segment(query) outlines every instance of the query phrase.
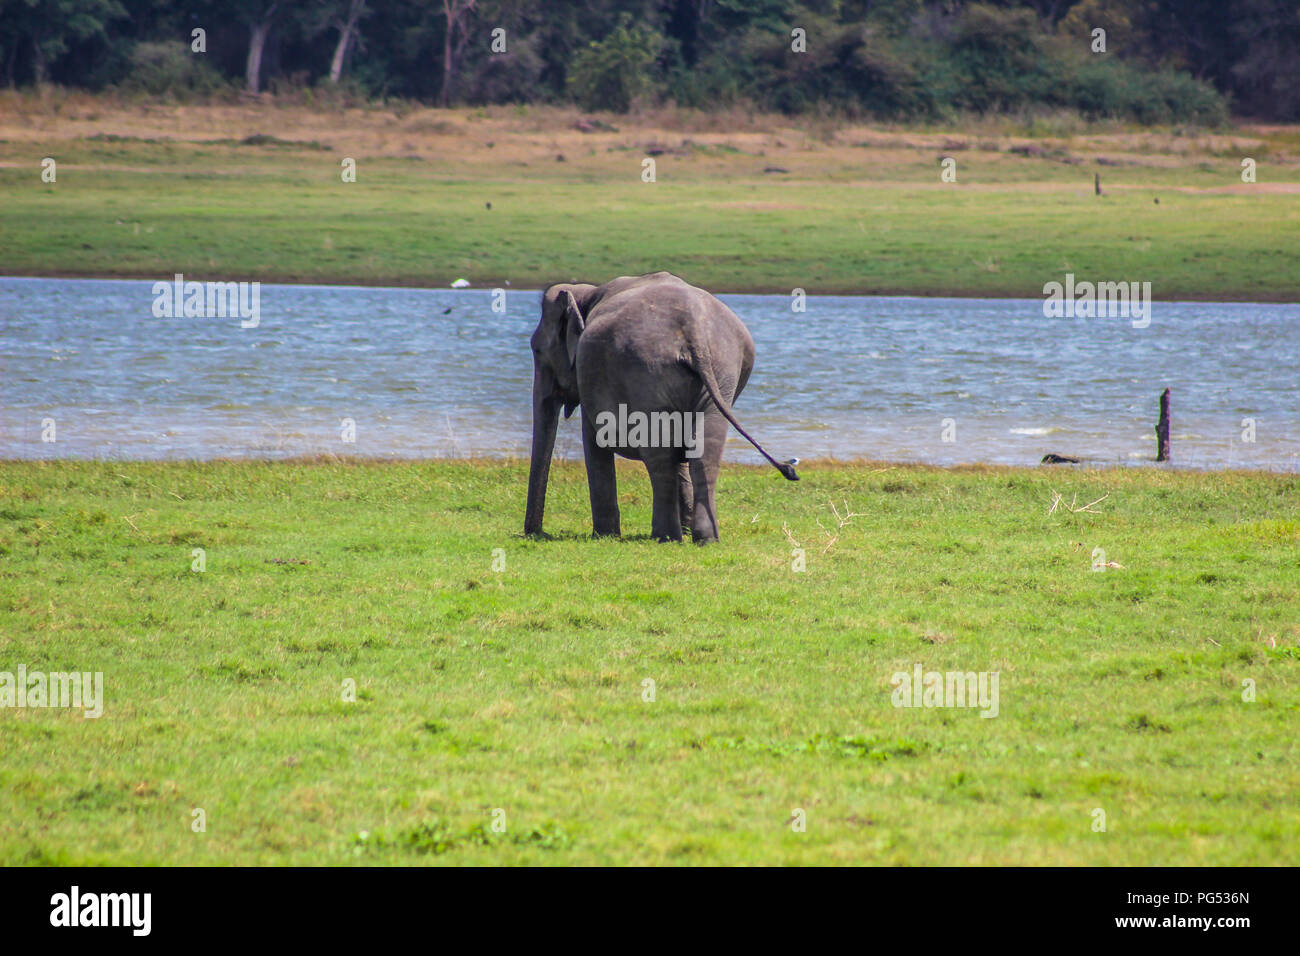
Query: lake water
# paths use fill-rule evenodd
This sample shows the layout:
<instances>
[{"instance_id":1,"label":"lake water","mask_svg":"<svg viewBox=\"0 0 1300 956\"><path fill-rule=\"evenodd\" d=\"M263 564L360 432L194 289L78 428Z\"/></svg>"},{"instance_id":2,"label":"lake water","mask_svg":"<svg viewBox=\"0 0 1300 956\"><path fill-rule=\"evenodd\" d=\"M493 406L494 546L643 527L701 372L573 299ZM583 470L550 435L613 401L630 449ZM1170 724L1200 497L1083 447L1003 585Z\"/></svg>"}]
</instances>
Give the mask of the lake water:
<instances>
[{"instance_id":1,"label":"lake water","mask_svg":"<svg viewBox=\"0 0 1300 956\"><path fill-rule=\"evenodd\" d=\"M321 453L400 457L528 455L532 363L527 340L538 318L538 292L507 290L505 313L493 312L490 291L262 285L259 326L242 329L239 319L154 318L152 281L0 278L0 458L150 458L282 457ZM735 409L743 425L778 458L853 457L946 464L973 462L1033 464L1049 451L1113 465L1153 460L1158 395L1172 387L1173 457L1179 466L1300 471L1300 305L1154 303L1149 328L1134 328L1128 318L1044 319L1041 301L809 296L804 313L793 312L788 296L724 295L752 332L757 346L756 371ZM557 453L581 458L577 416L562 424ZM762 460L732 432L727 457L738 462ZM355 422L355 442L344 442L344 419Z\"/></svg>"}]
</instances>

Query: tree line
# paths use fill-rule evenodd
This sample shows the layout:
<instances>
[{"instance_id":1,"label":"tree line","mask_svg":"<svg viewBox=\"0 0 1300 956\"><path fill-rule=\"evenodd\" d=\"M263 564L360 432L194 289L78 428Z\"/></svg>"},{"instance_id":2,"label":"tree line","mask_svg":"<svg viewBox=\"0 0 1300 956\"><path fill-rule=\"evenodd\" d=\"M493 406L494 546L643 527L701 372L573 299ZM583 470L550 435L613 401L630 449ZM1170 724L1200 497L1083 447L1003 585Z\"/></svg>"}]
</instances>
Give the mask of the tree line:
<instances>
[{"instance_id":1,"label":"tree line","mask_svg":"<svg viewBox=\"0 0 1300 956\"><path fill-rule=\"evenodd\" d=\"M1273 120L1300 120L1300 3L1293 0L656 0L0 0L0 76L9 87L53 83L94 90L107 88L186 100L325 85L368 99L403 98L438 104L565 103L620 112L646 102L705 108L739 103L788 113L821 112L880 118L915 118L1047 108L1147 122L1218 123L1230 113Z\"/></svg>"}]
</instances>

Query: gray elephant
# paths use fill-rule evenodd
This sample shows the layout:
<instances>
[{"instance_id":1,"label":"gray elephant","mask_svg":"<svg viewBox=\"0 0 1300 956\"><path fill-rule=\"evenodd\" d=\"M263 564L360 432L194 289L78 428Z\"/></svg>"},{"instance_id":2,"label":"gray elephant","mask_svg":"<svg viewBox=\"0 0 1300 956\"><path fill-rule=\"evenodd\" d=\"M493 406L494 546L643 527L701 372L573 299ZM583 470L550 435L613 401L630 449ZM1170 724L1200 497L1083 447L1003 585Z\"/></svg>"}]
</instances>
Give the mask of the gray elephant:
<instances>
[{"instance_id":1,"label":"gray elephant","mask_svg":"<svg viewBox=\"0 0 1300 956\"><path fill-rule=\"evenodd\" d=\"M548 478L560 409L568 417L581 405L583 443L595 535L621 534L614 459L615 454L645 463L653 489L652 535L659 541L680 541L686 528L698 543L718 540L715 487L729 423L790 481L799 480L791 462L776 462L737 422L730 407L749 379L754 359L754 342L740 319L717 298L665 271L637 277L620 277L602 285L557 283L544 290L540 323L530 338L534 361L532 452L524 532L541 535Z\"/></svg>"}]
</instances>

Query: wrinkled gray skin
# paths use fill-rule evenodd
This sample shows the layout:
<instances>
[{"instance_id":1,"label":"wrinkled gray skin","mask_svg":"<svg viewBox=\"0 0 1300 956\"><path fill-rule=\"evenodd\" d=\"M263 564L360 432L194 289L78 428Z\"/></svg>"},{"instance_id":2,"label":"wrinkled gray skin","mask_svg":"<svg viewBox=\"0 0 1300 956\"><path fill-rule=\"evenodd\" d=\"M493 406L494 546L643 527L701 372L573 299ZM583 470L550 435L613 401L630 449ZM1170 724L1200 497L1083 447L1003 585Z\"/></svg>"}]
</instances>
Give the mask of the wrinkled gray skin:
<instances>
[{"instance_id":1,"label":"wrinkled gray skin","mask_svg":"<svg viewBox=\"0 0 1300 956\"><path fill-rule=\"evenodd\" d=\"M560 410L568 417L581 406L583 441L595 535L620 535L620 518L614 462L615 454L646 463L653 490L652 536L661 541L680 541L686 528L697 543L718 540L715 487L729 422L790 480L798 480L792 465L775 462L737 423L730 407L749 379L754 359L754 342L738 317L717 298L666 271L638 277L620 277L602 285L556 284L543 294L542 317L531 339L534 361L532 452L524 534L541 535L549 471ZM687 459L684 448L602 448L596 443L597 417L602 410L617 414L620 403L630 412L703 412L702 455Z\"/></svg>"}]
</instances>

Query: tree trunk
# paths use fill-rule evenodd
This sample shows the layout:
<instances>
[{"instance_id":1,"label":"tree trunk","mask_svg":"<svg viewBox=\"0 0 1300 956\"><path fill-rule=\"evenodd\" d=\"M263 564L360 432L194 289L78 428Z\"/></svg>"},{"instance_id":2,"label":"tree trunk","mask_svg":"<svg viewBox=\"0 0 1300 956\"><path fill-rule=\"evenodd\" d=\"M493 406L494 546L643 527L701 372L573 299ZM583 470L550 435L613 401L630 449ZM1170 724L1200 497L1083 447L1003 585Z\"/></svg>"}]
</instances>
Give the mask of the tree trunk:
<instances>
[{"instance_id":1,"label":"tree trunk","mask_svg":"<svg viewBox=\"0 0 1300 956\"><path fill-rule=\"evenodd\" d=\"M1171 461L1170 433L1170 389L1166 388L1160 398L1160 417L1155 427L1158 441L1157 462Z\"/></svg>"},{"instance_id":2,"label":"tree trunk","mask_svg":"<svg viewBox=\"0 0 1300 956\"><path fill-rule=\"evenodd\" d=\"M443 80L440 99L440 105L444 108L448 107L449 103L450 86L453 73L451 60L452 50L452 35L454 23L451 7L451 0L443 0L444 11L446 19L446 27L444 35L443 62ZM545 480L543 478L543 499L544 495Z\"/></svg>"},{"instance_id":3,"label":"tree trunk","mask_svg":"<svg viewBox=\"0 0 1300 956\"><path fill-rule=\"evenodd\" d=\"M32 43L34 83L39 87L44 86L48 78L48 63L38 37L32 36Z\"/></svg>"},{"instance_id":4,"label":"tree trunk","mask_svg":"<svg viewBox=\"0 0 1300 956\"><path fill-rule=\"evenodd\" d=\"M347 21L339 21L337 25L340 32L339 41L333 56L329 73L329 81L333 84L337 85L341 78L348 52L357 31L357 24L365 8L365 0L351 0Z\"/></svg>"},{"instance_id":5,"label":"tree trunk","mask_svg":"<svg viewBox=\"0 0 1300 956\"><path fill-rule=\"evenodd\" d=\"M340 37L333 56L329 73L329 82L336 85L339 83L348 46L351 39L351 25L346 25L340 28Z\"/></svg>"},{"instance_id":6,"label":"tree trunk","mask_svg":"<svg viewBox=\"0 0 1300 956\"><path fill-rule=\"evenodd\" d=\"M260 22L251 25L251 32L249 49L246 67L246 78L248 92L255 94L260 92L260 78L262 59L266 41L272 27L274 13L278 4L272 4Z\"/></svg>"},{"instance_id":7,"label":"tree trunk","mask_svg":"<svg viewBox=\"0 0 1300 956\"><path fill-rule=\"evenodd\" d=\"M454 46L454 37L466 16L474 10L477 0L443 0L443 8L446 21L443 49L443 81L440 96L440 105L445 108L450 105L455 68L456 51L462 48L465 38L461 38L461 43Z\"/></svg>"}]
</instances>

